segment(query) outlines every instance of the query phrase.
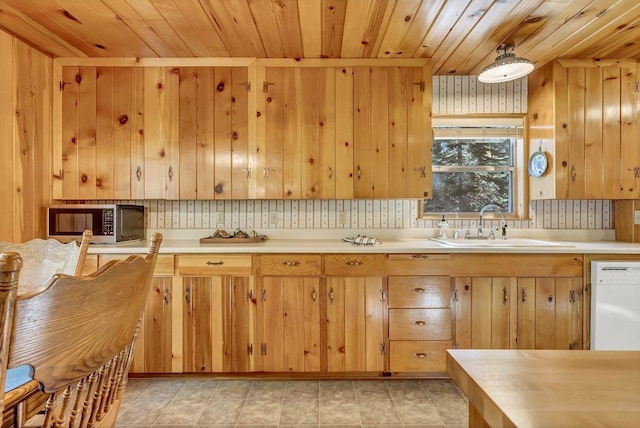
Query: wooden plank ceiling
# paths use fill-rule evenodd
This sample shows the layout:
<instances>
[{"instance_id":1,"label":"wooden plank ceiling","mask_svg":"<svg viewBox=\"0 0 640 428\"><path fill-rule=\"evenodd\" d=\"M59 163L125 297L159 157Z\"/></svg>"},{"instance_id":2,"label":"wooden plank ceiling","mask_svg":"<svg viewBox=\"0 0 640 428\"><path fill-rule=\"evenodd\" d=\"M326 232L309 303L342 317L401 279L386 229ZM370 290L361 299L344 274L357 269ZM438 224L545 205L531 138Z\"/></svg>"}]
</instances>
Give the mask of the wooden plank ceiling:
<instances>
[{"instance_id":1,"label":"wooden plank ceiling","mask_svg":"<svg viewBox=\"0 0 640 428\"><path fill-rule=\"evenodd\" d=\"M339 58L390 58L429 57L433 59L433 74L476 74L495 59L497 46L504 42L515 42L517 55L531 59L538 67L555 58L640 59L640 1L636 0L0 0L0 28L53 57L145 57L149 58L180 57Z\"/></svg>"}]
</instances>

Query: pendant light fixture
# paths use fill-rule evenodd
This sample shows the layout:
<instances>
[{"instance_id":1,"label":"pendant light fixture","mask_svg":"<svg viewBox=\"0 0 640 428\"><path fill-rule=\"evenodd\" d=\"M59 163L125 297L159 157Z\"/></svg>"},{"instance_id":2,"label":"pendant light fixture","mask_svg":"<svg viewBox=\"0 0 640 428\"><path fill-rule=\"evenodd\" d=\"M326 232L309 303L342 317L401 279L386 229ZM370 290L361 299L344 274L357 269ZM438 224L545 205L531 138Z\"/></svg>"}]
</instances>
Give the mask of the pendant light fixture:
<instances>
[{"instance_id":1,"label":"pendant light fixture","mask_svg":"<svg viewBox=\"0 0 640 428\"><path fill-rule=\"evenodd\" d=\"M499 83L517 79L525 76L532 72L534 68L533 62L525 58L516 57L513 52L514 48L513 44L501 44L497 49L498 57L497 55L495 62L485 67L478 76L478 80L483 83Z\"/></svg>"}]
</instances>

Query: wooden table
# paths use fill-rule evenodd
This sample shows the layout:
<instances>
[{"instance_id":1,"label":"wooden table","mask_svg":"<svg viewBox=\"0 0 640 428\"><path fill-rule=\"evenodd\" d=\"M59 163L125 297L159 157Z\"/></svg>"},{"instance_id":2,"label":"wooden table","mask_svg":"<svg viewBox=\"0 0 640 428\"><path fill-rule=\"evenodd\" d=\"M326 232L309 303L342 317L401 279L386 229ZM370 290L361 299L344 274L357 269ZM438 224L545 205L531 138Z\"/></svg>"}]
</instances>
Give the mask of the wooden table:
<instances>
[{"instance_id":1,"label":"wooden table","mask_svg":"<svg viewBox=\"0 0 640 428\"><path fill-rule=\"evenodd\" d=\"M640 427L640 352L622 351L503 350L447 350L447 369L452 378L469 400L469 427L551 427L555 426L572 427Z\"/></svg>"}]
</instances>

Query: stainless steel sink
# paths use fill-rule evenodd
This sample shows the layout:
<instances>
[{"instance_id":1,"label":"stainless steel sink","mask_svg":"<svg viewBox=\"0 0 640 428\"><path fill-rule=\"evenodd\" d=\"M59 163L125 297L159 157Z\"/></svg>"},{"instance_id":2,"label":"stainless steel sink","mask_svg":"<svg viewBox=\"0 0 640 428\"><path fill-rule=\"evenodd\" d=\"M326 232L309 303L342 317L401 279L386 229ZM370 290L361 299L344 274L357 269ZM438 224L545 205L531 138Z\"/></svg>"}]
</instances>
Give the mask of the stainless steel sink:
<instances>
[{"instance_id":1,"label":"stainless steel sink","mask_svg":"<svg viewBox=\"0 0 640 428\"><path fill-rule=\"evenodd\" d=\"M563 242L549 241L525 238L499 239L461 239L439 238L430 238L430 240L434 241L444 246L451 247L465 248L480 247L554 247L573 247L573 245Z\"/></svg>"}]
</instances>

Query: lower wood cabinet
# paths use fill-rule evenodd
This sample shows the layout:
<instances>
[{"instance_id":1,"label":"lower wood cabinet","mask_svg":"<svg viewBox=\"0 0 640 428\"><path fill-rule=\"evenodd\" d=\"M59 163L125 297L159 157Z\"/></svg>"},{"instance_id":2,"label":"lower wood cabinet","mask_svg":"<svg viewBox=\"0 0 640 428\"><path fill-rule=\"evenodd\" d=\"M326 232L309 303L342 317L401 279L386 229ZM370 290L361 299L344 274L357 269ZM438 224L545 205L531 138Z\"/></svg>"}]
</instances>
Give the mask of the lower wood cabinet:
<instances>
[{"instance_id":1,"label":"lower wood cabinet","mask_svg":"<svg viewBox=\"0 0 640 428\"><path fill-rule=\"evenodd\" d=\"M174 286L173 282L174 270L174 255L159 254L157 258L153 277L151 283L149 293L134 350L134 357L130 369L130 373L168 373L174 371L176 367L176 361L173 347L177 345L174 339L173 317L174 309L179 300L174 303ZM130 254L99 254L97 258L96 267L101 266L112 260L119 260L126 259Z\"/></svg>"},{"instance_id":2,"label":"lower wood cabinet","mask_svg":"<svg viewBox=\"0 0 640 428\"><path fill-rule=\"evenodd\" d=\"M588 320L583 289L583 256L567 254L242 254L197 254L159 255L135 350L131 373L248 373L253 372L332 373L337 376L361 373L389 373L441 374L446 372L446 350L452 348L551 349L581 349L585 347L584 327ZM96 266L128 255L109 255L96 256Z\"/></svg>"},{"instance_id":3,"label":"lower wood cabinet","mask_svg":"<svg viewBox=\"0 0 640 428\"><path fill-rule=\"evenodd\" d=\"M327 277L326 318L326 345L327 363L326 370L330 372L378 372L384 370L385 349L384 320L384 277L357 277Z\"/></svg>"},{"instance_id":4,"label":"lower wood cabinet","mask_svg":"<svg viewBox=\"0 0 640 428\"><path fill-rule=\"evenodd\" d=\"M584 321L583 301L582 257L559 255L551 259L546 255L530 255L523 257L513 256L503 256L504 268L493 269L498 275L502 269L507 275L462 276L454 278L453 304L455 315L455 348L500 349L584 349L583 327ZM495 255L486 255L485 261L497 260Z\"/></svg>"},{"instance_id":5,"label":"lower wood cabinet","mask_svg":"<svg viewBox=\"0 0 640 428\"><path fill-rule=\"evenodd\" d=\"M182 321L181 339L177 338L182 345L182 372L195 373L228 372L233 370L234 351L244 354L247 350L232 345L233 329L231 322L231 302L235 282L246 283L252 275L252 256L248 254L210 254L206 255L176 255L176 277L180 286L181 315L174 318ZM235 357L236 361L244 356Z\"/></svg>"}]
</instances>

